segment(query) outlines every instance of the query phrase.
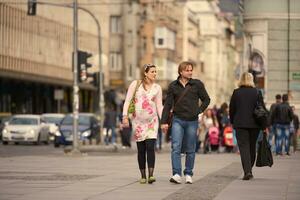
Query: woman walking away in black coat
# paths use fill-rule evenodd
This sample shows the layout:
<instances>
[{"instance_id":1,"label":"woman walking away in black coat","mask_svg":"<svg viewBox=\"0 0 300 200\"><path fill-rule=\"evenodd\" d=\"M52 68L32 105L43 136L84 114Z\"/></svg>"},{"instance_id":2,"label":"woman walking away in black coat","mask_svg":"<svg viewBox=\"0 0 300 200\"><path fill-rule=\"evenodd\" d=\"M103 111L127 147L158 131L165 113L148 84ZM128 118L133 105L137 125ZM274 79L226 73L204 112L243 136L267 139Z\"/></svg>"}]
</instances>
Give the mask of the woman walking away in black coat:
<instances>
[{"instance_id":1,"label":"woman walking away in black coat","mask_svg":"<svg viewBox=\"0 0 300 200\"><path fill-rule=\"evenodd\" d=\"M256 141L258 137L260 129L253 116L254 109L258 100L258 92L254 85L253 76L251 73L246 72L241 75L239 84L239 88L234 90L230 101L230 120L233 125L234 129L236 130L236 134L242 165L244 171L244 175L243 180L248 180L253 178L252 171L252 167L254 166L256 155Z\"/></svg>"}]
</instances>

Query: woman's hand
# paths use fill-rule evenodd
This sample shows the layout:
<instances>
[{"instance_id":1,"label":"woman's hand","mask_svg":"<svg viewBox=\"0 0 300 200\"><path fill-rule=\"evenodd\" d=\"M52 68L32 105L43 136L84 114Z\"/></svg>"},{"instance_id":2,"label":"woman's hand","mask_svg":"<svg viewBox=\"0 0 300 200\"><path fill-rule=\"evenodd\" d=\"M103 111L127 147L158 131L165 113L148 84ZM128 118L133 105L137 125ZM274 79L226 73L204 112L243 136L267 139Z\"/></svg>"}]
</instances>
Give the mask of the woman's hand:
<instances>
[{"instance_id":1,"label":"woman's hand","mask_svg":"<svg viewBox=\"0 0 300 200\"><path fill-rule=\"evenodd\" d=\"M122 126L125 127L129 127L129 123L128 116L123 116L122 121Z\"/></svg>"}]
</instances>

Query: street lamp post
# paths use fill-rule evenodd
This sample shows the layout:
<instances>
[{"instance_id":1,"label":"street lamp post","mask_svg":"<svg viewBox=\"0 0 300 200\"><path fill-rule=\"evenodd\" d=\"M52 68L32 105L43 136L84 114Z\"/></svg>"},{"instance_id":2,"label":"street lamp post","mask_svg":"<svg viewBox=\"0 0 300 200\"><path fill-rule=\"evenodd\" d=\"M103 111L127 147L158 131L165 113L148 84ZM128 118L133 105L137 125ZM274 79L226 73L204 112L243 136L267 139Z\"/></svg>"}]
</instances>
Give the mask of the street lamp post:
<instances>
[{"instance_id":1,"label":"street lamp post","mask_svg":"<svg viewBox=\"0 0 300 200\"><path fill-rule=\"evenodd\" d=\"M73 5L73 54L73 80L74 78L73 87L73 146L72 153L78 153L80 152L78 146L78 121L79 103L79 96L78 77L78 67L77 69L78 61L78 56L77 52L78 48L78 4L77 0L74 0Z\"/></svg>"},{"instance_id":2,"label":"street lamp post","mask_svg":"<svg viewBox=\"0 0 300 200\"><path fill-rule=\"evenodd\" d=\"M100 135L103 129L104 109L103 83L103 75L102 56L101 33L101 27L99 21L93 13L87 9L79 6L77 0L74 0L73 5L52 3L44 2L35 2L40 4L56 6L61 7L66 7L73 8L73 50L74 54L73 59L73 75L74 79L73 86L73 138L73 152L79 152L78 143L78 119L79 103L79 99L78 74L77 66L78 62L78 53L77 55L78 47L78 9L79 9L87 13L92 17L95 22L97 26L98 38L99 70L99 107L101 120L100 127Z\"/></svg>"}]
</instances>

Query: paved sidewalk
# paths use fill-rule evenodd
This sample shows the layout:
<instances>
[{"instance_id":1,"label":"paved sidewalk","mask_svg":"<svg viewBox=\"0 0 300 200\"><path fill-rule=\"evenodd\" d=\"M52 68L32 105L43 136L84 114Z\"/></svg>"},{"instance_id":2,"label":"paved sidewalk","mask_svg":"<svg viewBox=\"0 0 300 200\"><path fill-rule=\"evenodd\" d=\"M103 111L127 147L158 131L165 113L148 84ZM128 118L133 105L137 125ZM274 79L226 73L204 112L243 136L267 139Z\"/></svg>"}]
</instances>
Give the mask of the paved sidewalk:
<instances>
[{"instance_id":1,"label":"paved sidewalk","mask_svg":"<svg viewBox=\"0 0 300 200\"><path fill-rule=\"evenodd\" d=\"M254 179L249 181L242 181L241 177L230 184L220 193L218 195L215 200L277 200L300 200L300 152L298 151L297 153L290 156L274 156L274 164L271 168L267 167L259 168L255 167L253 172L254 176Z\"/></svg>"},{"instance_id":2,"label":"paved sidewalk","mask_svg":"<svg viewBox=\"0 0 300 200\"><path fill-rule=\"evenodd\" d=\"M0 157L0 200L70 200L136 200L141 199L145 200L164 199L168 200L181 199L195 199L199 200L204 199L227 200L242 199L300 199L300 176L298 172L300 169L300 153L287 157L275 157L275 163L273 167L255 168L254 173L255 179L250 181L241 181L242 174L239 155L235 154L207 154L209 155L197 154L196 161L194 179L194 184L190 185L183 184L175 185L169 182L169 178L171 174L170 157L169 152L157 153L155 174L158 181L151 185L147 184L142 185L138 183L139 175L135 152L130 152L126 153L122 152L117 153L109 152L99 153L90 153L85 156L67 156L63 154L58 155L38 156L30 156Z\"/></svg>"}]
</instances>

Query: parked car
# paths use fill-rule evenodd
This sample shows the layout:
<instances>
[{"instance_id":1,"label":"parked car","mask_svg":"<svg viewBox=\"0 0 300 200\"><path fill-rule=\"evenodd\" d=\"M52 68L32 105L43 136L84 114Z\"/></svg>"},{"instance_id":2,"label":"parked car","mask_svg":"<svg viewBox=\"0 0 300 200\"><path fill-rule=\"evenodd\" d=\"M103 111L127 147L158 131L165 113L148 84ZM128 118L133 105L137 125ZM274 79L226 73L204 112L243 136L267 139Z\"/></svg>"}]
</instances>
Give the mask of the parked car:
<instances>
[{"instance_id":1,"label":"parked car","mask_svg":"<svg viewBox=\"0 0 300 200\"><path fill-rule=\"evenodd\" d=\"M13 115L8 122L5 123L5 126L2 132L2 143L7 146L8 142L15 142L16 145L20 142L32 142L36 144L40 144L38 143L43 142L48 145L49 137L49 129L47 125L43 122L40 115L33 115L23 114L21 115Z\"/></svg>"},{"instance_id":2,"label":"parked car","mask_svg":"<svg viewBox=\"0 0 300 200\"><path fill-rule=\"evenodd\" d=\"M55 134L58 130L59 124L60 124L62 120L65 116L64 114L56 113L44 113L46 114L42 114L42 120L47 124L49 128L49 132L50 138L49 136L50 141L54 141L55 135Z\"/></svg>"},{"instance_id":3,"label":"parked car","mask_svg":"<svg viewBox=\"0 0 300 200\"><path fill-rule=\"evenodd\" d=\"M4 128L5 124L5 122L9 121L9 120L11 116L11 114L9 113L0 113L0 138L2 141L2 132Z\"/></svg>"},{"instance_id":4,"label":"parked car","mask_svg":"<svg viewBox=\"0 0 300 200\"><path fill-rule=\"evenodd\" d=\"M94 137L96 140L99 136L100 130L100 124L97 118L94 114L90 113L79 113L78 124L78 139L83 141L87 140L91 141ZM59 131L56 132L54 141L54 145L55 147L59 147L61 145L69 145L73 143L73 114L69 114L64 117L59 126Z\"/></svg>"}]
</instances>

